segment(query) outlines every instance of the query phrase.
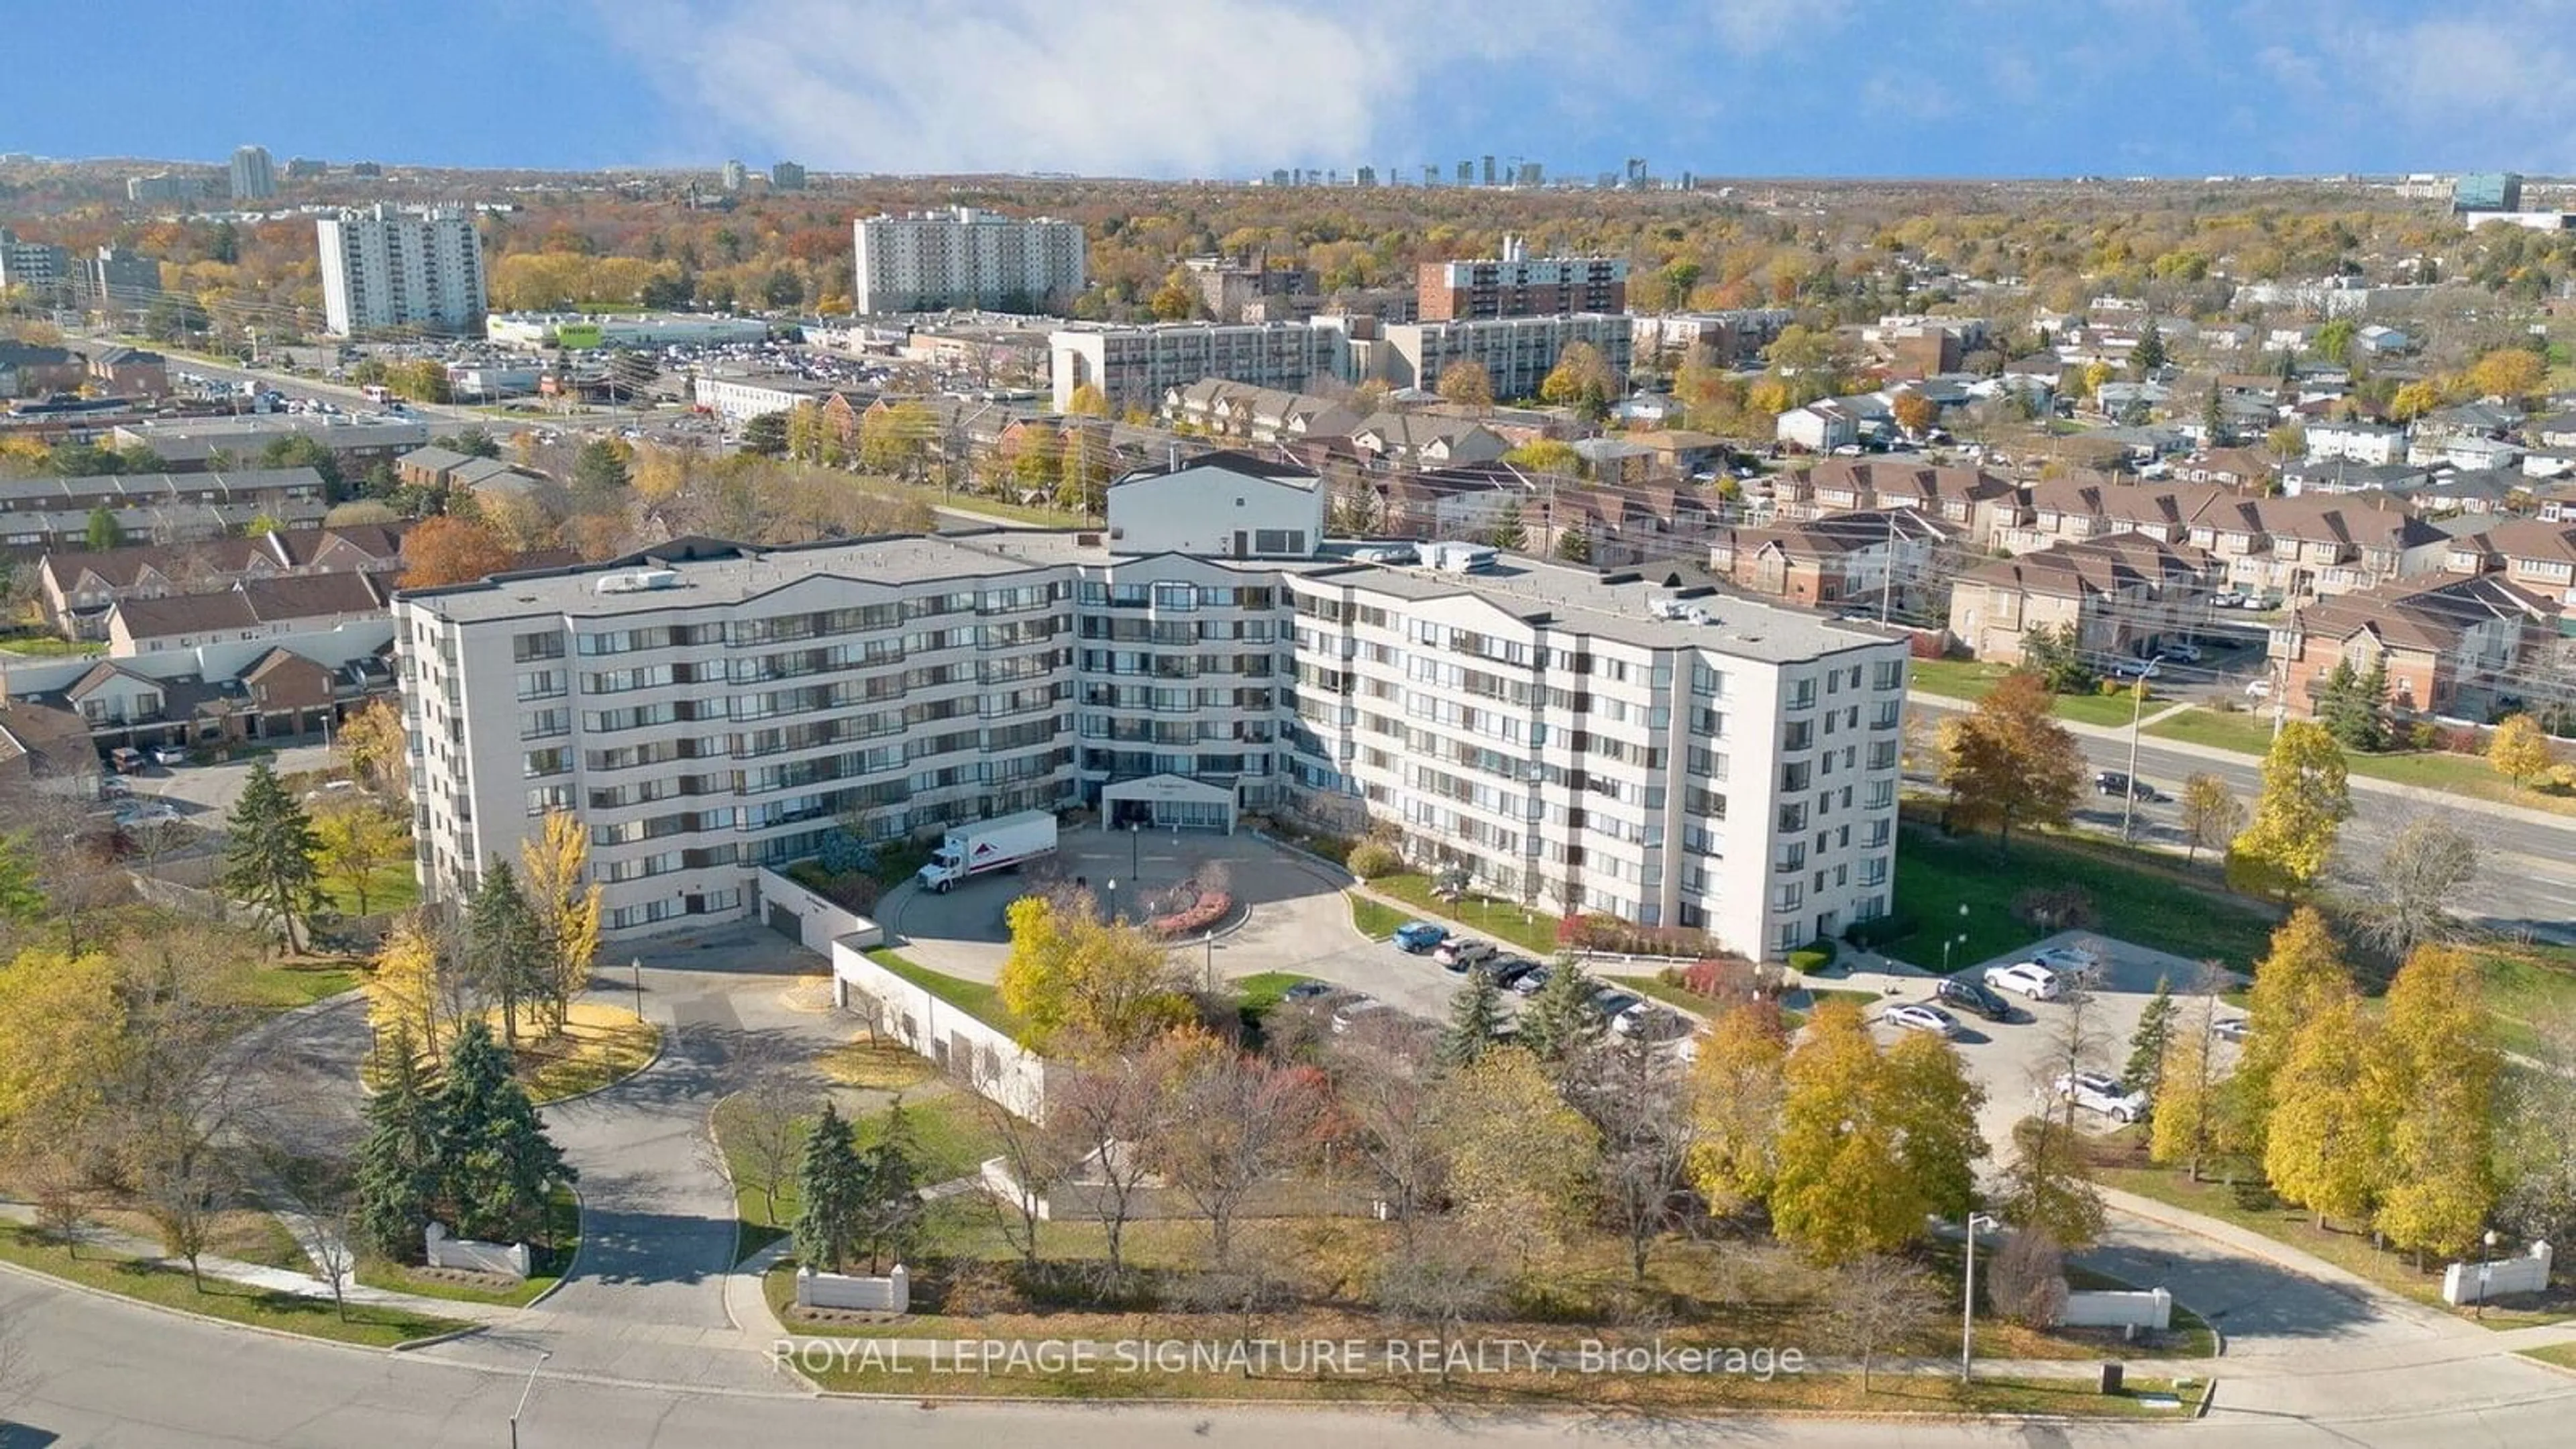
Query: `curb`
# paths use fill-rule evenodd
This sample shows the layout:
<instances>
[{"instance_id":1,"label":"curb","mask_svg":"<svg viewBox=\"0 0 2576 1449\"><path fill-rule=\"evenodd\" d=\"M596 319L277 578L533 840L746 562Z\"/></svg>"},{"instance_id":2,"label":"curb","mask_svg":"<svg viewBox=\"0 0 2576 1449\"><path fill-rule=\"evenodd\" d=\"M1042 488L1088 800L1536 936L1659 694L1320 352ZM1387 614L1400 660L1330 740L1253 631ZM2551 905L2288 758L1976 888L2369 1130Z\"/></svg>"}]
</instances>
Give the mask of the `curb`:
<instances>
[{"instance_id":1,"label":"curb","mask_svg":"<svg viewBox=\"0 0 2576 1449\"><path fill-rule=\"evenodd\" d=\"M2135 1424L2138 1420L2056 1414L1968 1413L1893 1410L1845 1412L1795 1407L1701 1407L1684 1410L1646 1410L1614 1405L1573 1405L1551 1409L1526 1405L1426 1404L1417 1399L1135 1398L1085 1399L1036 1395L966 1395L868 1392L817 1389L812 1397L823 1400L910 1404L921 1407L1036 1406L1103 1413L1143 1410L1250 1409L1334 1413L1418 1414L1428 1408L1448 1421L1474 1414L1534 1419L1544 1416L1570 1423L1613 1419L1638 1425L1681 1424L1721 1419L1748 1422L1779 1418L1823 1423L1964 1424L2078 1426Z\"/></svg>"},{"instance_id":2,"label":"curb","mask_svg":"<svg viewBox=\"0 0 2576 1449\"><path fill-rule=\"evenodd\" d=\"M527 1302L517 1306L522 1311L534 1309L562 1290L576 1275L589 1242L586 1226L587 1213L586 1202L576 1185L567 1184L566 1188L575 1197L576 1211L576 1244L573 1256L553 1283Z\"/></svg>"},{"instance_id":3,"label":"curb","mask_svg":"<svg viewBox=\"0 0 2576 1449\"><path fill-rule=\"evenodd\" d=\"M2208 1380L2195 1410L2191 1416L2195 1420L2207 1419L2214 1405L2220 1381L2214 1376Z\"/></svg>"},{"instance_id":4,"label":"curb","mask_svg":"<svg viewBox=\"0 0 2576 1449\"><path fill-rule=\"evenodd\" d=\"M60 1277L17 1263L0 1260L0 1273L12 1274L66 1291L79 1293L105 1302L193 1321L220 1329L251 1333L298 1343L374 1355L398 1352L482 1332L491 1325L476 1323L433 1337L378 1347L233 1320L116 1293Z\"/></svg>"},{"instance_id":5,"label":"curb","mask_svg":"<svg viewBox=\"0 0 2576 1449\"><path fill-rule=\"evenodd\" d=\"M399 1354L436 1346L481 1333L493 1325L476 1324L466 1328L424 1338L404 1341L391 1346L386 1352Z\"/></svg>"},{"instance_id":6,"label":"curb","mask_svg":"<svg viewBox=\"0 0 2576 1449\"><path fill-rule=\"evenodd\" d=\"M655 1029L655 1048L647 1059L631 1071L598 1086L579 1092L532 1104L540 1111L589 1099L626 1084L648 1072L660 1062L668 1049L670 1032L640 1016L638 1020Z\"/></svg>"}]
</instances>

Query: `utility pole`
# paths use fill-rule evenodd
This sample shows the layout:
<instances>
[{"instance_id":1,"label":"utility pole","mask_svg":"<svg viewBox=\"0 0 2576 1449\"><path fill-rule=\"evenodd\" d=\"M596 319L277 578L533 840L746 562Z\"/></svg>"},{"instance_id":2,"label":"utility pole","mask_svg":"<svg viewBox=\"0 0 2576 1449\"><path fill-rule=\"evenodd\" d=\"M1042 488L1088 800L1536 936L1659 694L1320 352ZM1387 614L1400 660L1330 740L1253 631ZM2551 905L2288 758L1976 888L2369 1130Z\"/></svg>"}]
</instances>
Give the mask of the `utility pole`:
<instances>
[{"instance_id":1,"label":"utility pole","mask_svg":"<svg viewBox=\"0 0 2576 1449\"><path fill-rule=\"evenodd\" d=\"M2129 742L2127 785L2123 793L2122 837L2125 844L2133 840L2133 825L2138 786L2137 775L2143 707L2147 691L2147 678L2143 674L2133 685L2133 716Z\"/></svg>"}]
</instances>

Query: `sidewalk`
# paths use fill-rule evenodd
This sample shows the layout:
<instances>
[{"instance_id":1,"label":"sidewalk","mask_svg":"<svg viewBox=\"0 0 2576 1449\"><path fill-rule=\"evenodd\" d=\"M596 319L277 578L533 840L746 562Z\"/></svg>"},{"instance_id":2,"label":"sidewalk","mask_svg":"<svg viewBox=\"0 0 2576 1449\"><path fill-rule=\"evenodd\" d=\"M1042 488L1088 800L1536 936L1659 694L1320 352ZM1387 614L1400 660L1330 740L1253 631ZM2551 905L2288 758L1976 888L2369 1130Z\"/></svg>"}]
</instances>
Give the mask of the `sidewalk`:
<instances>
[{"instance_id":1,"label":"sidewalk","mask_svg":"<svg viewBox=\"0 0 2576 1449\"><path fill-rule=\"evenodd\" d=\"M383 1290L352 1282L346 1285L342 1295L349 1304L397 1309L426 1315L491 1324L512 1321L525 1310L503 1305L428 1297ZM203 1275L272 1292L327 1301L333 1298L332 1286L326 1279L309 1274L210 1255L200 1256L199 1268ZM111 1229L93 1226L81 1228L76 1236L80 1245L184 1270L186 1261L167 1255L159 1242ZM37 1217L33 1205L0 1201L0 1219L31 1226Z\"/></svg>"},{"instance_id":2,"label":"sidewalk","mask_svg":"<svg viewBox=\"0 0 2576 1449\"><path fill-rule=\"evenodd\" d=\"M2445 1336L2476 1335L2483 1342L2496 1337L2478 1325L2396 1294L2357 1274L2260 1233L2143 1196L2107 1186L2096 1187L2106 1207L2216 1243L2241 1257L2253 1258L2326 1285L2368 1303L2378 1310L2440 1331Z\"/></svg>"}]
</instances>

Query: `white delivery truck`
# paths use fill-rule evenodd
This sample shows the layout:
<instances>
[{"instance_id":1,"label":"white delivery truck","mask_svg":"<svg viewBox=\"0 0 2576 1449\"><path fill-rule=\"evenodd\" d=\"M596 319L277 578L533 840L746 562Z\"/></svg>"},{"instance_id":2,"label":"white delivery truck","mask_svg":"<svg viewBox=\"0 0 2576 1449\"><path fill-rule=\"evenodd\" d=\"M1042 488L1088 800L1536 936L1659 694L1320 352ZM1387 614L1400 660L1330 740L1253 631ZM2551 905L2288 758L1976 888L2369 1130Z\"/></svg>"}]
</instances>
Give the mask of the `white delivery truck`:
<instances>
[{"instance_id":1,"label":"white delivery truck","mask_svg":"<svg viewBox=\"0 0 2576 1449\"><path fill-rule=\"evenodd\" d=\"M973 876L1025 863L1051 854L1057 849L1057 820L1051 812L1032 810L950 829L934 851L931 859L917 874L923 887L942 892Z\"/></svg>"}]
</instances>

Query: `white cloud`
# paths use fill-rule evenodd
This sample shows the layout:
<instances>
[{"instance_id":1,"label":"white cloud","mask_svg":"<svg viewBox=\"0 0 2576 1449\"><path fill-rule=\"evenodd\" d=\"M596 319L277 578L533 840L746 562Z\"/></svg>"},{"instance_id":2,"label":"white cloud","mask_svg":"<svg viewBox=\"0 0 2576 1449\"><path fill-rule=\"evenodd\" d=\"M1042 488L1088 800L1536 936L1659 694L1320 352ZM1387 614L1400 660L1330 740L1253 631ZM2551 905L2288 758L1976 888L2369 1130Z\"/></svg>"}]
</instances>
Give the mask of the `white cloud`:
<instances>
[{"instance_id":1,"label":"white cloud","mask_svg":"<svg viewBox=\"0 0 2576 1449\"><path fill-rule=\"evenodd\" d=\"M1814 36L1840 26L1846 17L1847 0L1710 0L1710 21L1719 39L1729 49L1748 56L1781 48L1800 35Z\"/></svg>"},{"instance_id":2,"label":"white cloud","mask_svg":"<svg viewBox=\"0 0 2576 1449\"><path fill-rule=\"evenodd\" d=\"M2506 0L2455 8L2435 17L2311 24L2311 45L2274 44L2258 56L2264 70L2310 97L2329 92L2338 97L2347 124L2374 128L2391 152L2384 169L2402 169L2409 164L2560 170L2576 167L2576 128L2564 100L2576 83L2576 52L2564 42L2576 7L2570 0Z\"/></svg>"},{"instance_id":3,"label":"white cloud","mask_svg":"<svg viewBox=\"0 0 2576 1449\"><path fill-rule=\"evenodd\" d=\"M603 23L662 89L702 118L712 145L764 143L815 166L900 171L1061 170L1095 174L1214 174L1299 162L1371 159L1367 149L1407 130L1421 81L1451 66L1493 66L1540 55L1580 54L1590 43L1582 15L1531 0L1367 6L1345 0L1094 0L1072 5L1035 0L666 0L638 5L599 0Z\"/></svg>"}]
</instances>

